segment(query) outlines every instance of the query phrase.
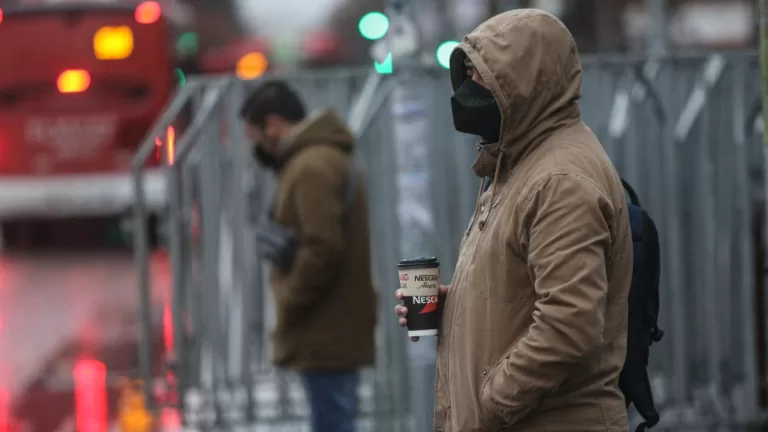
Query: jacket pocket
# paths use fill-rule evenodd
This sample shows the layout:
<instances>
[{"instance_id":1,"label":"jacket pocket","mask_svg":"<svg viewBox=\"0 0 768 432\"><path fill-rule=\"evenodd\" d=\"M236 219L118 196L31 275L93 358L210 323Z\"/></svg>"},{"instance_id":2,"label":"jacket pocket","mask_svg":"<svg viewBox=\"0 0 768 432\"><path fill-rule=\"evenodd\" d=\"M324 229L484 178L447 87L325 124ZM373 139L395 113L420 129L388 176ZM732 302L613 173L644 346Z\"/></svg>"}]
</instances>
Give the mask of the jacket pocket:
<instances>
[{"instance_id":1,"label":"jacket pocket","mask_svg":"<svg viewBox=\"0 0 768 432\"><path fill-rule=\"evenodd\" d=\"M505 430L506 423L498 406L493 400L491 396L491 383L500 366L506 358L505 357L493 366L482 370L483 381L479 388L479 393L477 396L480 421L483 427L490 431L500 431Z\"/></svg>"}]
</instances>

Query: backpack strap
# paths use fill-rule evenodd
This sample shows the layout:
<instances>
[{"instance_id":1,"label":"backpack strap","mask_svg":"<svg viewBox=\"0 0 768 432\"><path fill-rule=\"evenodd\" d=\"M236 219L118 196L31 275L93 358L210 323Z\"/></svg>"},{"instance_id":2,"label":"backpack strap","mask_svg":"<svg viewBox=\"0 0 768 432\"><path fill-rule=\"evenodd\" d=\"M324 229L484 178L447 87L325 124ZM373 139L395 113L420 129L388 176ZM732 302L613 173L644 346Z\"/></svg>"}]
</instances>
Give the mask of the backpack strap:
<instances>
[{"instance_id":1,"label":"backpack strap","mask_svg":"<svg viewBox=\"0 0 768 432\"><path fill-rule=\"evenodd\" d=\"M348 172L346 184L342 202L342 214L346 214L348 209L351 205L354 199L357 187L358 179L358 165L353 157L350 162Z\"/></svg>"},{"instance_id":2,"label":"backpack strap","mask_svg":"<svg viewBox=\"0 0 768 432\"><path fill-rule=\"evenodd\" d=\"M632 186L626 181L622 178L620 179L622 184L630 199L630 204L637 206L642 208L638 195Z\"/></svg>"},{"instance_id":3,"label":"backpack strap","mask_svg":"<svg viewBox=\"0 0 768 432\"><path fill-rule=\"evenodd\" d=\"M644 318L646 323L651 329L651 343L659 342L663 338L664 332L658 325L658 318L660 310L660 295L659 291L661 270L660 245L659 237L657 228L653 220L646 214L646 223L648 226L648 231L646 239L647 244L653 246L649 248L647 260L649 273L649 286L651 290Z\"/></svg>"}]
</instances>

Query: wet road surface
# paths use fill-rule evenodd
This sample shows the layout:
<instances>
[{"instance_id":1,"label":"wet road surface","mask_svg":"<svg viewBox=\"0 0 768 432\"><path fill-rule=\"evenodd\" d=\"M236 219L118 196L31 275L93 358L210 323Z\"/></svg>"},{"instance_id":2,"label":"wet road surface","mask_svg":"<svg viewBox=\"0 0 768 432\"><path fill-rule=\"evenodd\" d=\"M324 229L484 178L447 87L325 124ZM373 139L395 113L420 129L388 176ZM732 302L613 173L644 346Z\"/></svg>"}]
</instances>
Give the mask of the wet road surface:
<instances>
[{"instance_id":1,"label":"wet road surface","mask_svg":"<svg viewBox=\"0 0 768 432\"><path fill-rule=\"evenodd\" d=\"M120 378L138 376L138 343L140 332L136 270L130 252L70 253L18 256L0 256L0 432L115 432ZM279 390L277 377L254 364L256 406L255 413L260 420L251 430L304 432L308 430L306 401L295 377L289 374L286 389ZM159 373L164 349L163 312L170 295L170 267L166 255L159 253L152 257L153 351L154 370ZM383 420L375 405L373 376L365 373L360 387L361 407L360 431L372 430L375 417L379 423ZM190 406L189 419L193 425L208 413L206 408ZM86 375L105 373L102 387L88 384ZM75 395L85 391L86 404L77 407ZM161 420L162 425L175 424L176 419Z\"/></svg>"},{"instance_id":2,"label":"wet road surface","mask_svg":"<svg viewBox=\"0 0 768 432\"><path fill-rule=\"evenodd\" d=\"M34 254L25 256L0 256L0 432L72 432L78 429L77 421L86 421L113 424L116 410L118 377L132 376L137 371L139 326L138 293L135 267L129 251ZM165 255L159 254L152 258L153 315L156 329L155 354L162 349L161 327L163 303L168 297L170 282L169 266ZM102 366L106 366L106 389L87 387L83 378L74 379L76 366L87 375ZM78 413L75 407L75 390L100 394L103 401L81 406ZM15 423L18 427L10 428L6 425Z\"/></svg>"}]
</instances>

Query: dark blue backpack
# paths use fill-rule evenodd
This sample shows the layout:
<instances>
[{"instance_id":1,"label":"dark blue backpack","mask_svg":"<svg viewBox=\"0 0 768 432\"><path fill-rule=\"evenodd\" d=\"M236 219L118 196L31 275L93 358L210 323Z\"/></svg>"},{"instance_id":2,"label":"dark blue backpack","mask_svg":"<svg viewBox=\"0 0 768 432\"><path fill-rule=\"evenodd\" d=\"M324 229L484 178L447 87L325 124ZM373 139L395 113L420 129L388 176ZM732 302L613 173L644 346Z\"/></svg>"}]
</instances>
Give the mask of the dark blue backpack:
<instances>
[{"instance_id":1,"label":"dark blue backpack","mask_svg":"<svg viewBox=\"0 0 768 432\"><path fill-rule=\"evenodd\" d=\"M632 233L634 260L629 299L627 353L626 360L619 381L619 386L625 398L627 407L632 403L645 421L637 427L636 432L641 432L656 425L659 421L659 414L654 403L647 369L651 344L662 340L663 332L658 326L658 317L660 306L659 288L660 272L660 250L658 234L655 224L646 211L641 206L638 196L632 187L622 179L622 183L629 197L628 211Z\"/></svg>"}]
</instances>

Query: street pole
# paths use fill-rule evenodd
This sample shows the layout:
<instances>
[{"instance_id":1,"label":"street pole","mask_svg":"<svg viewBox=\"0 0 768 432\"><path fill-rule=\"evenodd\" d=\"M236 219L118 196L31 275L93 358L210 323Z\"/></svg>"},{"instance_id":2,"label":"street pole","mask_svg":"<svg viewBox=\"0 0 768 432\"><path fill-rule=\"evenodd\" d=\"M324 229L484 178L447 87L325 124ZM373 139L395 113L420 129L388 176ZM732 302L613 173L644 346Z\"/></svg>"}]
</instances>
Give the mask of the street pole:
<instances>
[{"instance_id":1,"label":"street pole","mask_svg":"<svg viewBox=\"0 0 768 432\"><path fill-rule=\"evenodd\" d=\"M761 72L762 94L763 118L763 128L764 132L763 136L764 143L768 146L768 133L765 132L768 128L768 4L768 0L758 0L760 20L760 54Z\"/></svg>"},{"instance_id":2,"label":"street pole","mask_svg":"<svg viewBox=\"0 0 768 432\"><path fill-rule=\"evenodd\" d=\"M432 198L429 193L430 157L412 157L419 154L429 154L429 123L426 109L429 96L425 91L421 53L424 41L419 40L413 44L411 29L418 28L417 0L388 0L387 15L391 17L391 25L386 41L394 63L394 86L390 99L390 107L393 124L393 140L397 162L397 175L399 179L408 178L408 182L398 180L398 208L409 206L412 215L432 211ZM413 430L422 431L433 430L434 382L436 359L436 338L424 338L417 344L406 342L405 356L407 364L403 365L408 377L404 382L407 387L397 389L398 393L405 391L405 398L397 408L410 412ZM408 215L400 214L401 235L400 248L401 256L433 256L438 245L434 244L434 227L423 226ZM413 208L415 203L423 208Z\"/></svg>"},{"instance_id":3,"label":"street pole","mask_svg":"<svg viewBox=\"0 0 768 432\"><path fill-rule=\"evenodd\" d=\"M647 0L647 14L649 18L649 24L646 36L646 44L649 55L653 58L657 58L663 56L666 52L666 33L667 25L666 0Z\"/></svg>"}]
</instances>

